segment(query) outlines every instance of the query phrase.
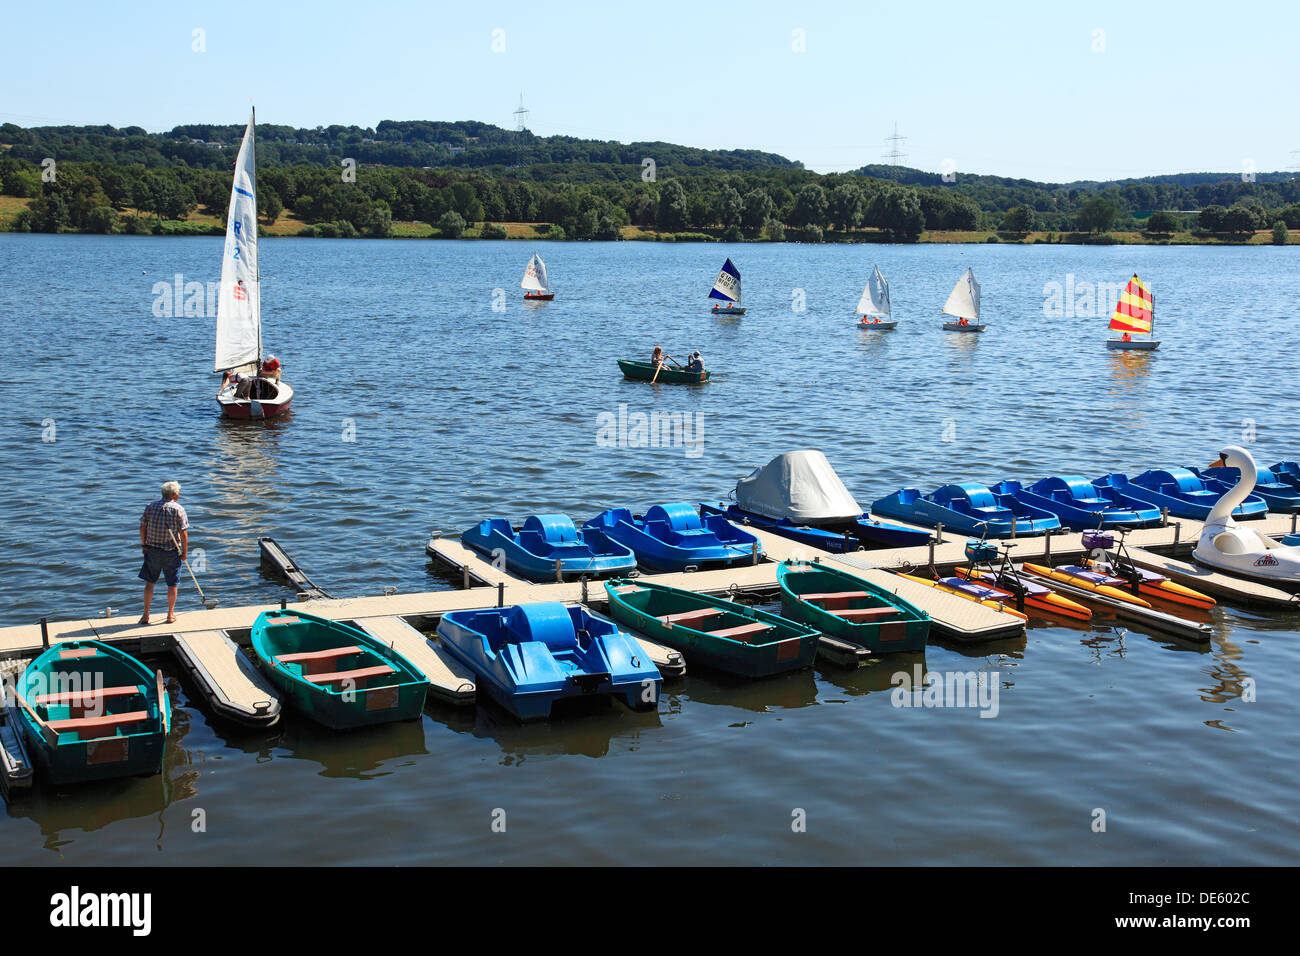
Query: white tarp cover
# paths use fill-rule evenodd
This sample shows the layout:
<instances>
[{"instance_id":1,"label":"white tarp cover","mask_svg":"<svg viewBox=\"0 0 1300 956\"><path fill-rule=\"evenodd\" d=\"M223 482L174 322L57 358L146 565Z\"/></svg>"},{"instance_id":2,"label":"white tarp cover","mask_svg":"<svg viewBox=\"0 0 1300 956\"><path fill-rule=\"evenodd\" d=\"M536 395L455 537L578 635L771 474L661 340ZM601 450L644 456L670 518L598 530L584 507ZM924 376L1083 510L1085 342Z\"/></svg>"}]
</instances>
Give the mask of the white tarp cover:
<instances>
[{"instance_id":1,"label":"white tarp cover","mask_svg":"<svg viewBox=\"0 0 1300 956\"><path fill-rule=\"evenodd\" d=\"M858 518L863 514L863 509L851 495L822 452L815 450L801 450L782 454L738 482L736 489L737 504L743 510L775 519L786 518L798 523L817 523Z\"/></svg>"}]
</instances>

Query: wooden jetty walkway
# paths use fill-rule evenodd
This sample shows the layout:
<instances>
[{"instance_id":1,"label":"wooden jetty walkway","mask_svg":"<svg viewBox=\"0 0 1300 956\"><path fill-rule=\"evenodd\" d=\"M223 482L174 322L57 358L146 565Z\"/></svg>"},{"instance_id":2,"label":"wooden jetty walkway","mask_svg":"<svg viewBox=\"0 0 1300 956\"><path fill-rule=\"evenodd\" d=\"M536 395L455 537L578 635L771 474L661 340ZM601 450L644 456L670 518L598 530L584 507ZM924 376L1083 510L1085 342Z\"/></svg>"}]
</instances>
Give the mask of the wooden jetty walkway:
<instances>
[{"instance_id":1,"label":"wooden jetty walkway","mask_svg":"<svg viewBox=\"0 0 1300 956\"><path fill-rule=\"evenodd\" d=\"M471 705L477 697L473 677L422 632L431 632L444 612L543 601L586 604L598 609L608 603L601 581L540 583L526 581L484 559L455 539L435 538L425 548L430 557L460 577L462 589L341 599L296 600L293 604L324 618L352 623L399 649L430 679L430 698L452 705ZM91 638L119 645L130 653L172 653L218 715L251 726L274 724L282 711L278 695L243 649L257 615L280 604L179 611L176 623L140 626L126 619L107 617L47 622L44 637L52 642ZM823 552L752 527L767 553L761 562L720 570L648 575L655 581L702 593L775 593L777 562L787 559L817 560L840 566L883 586L928 612L936 634L964 642L1019 638L1025 623L1015 616L899 578L892 570L948 569L964 561L965 536L944 532L927 546L836 554ZM1156 552L1189 552L1200 535L1200 522L1172 519L1166 527L1134 530L1126 538L1134 560L1224 600L1253 607L1287 609L1300 607L1294 596L1269 587L1196 567ZM1052 563L1084 553L1079 534L1007 538L1013 560ZM0 627L0 662L31 658L43 648L41 624ZM687 663L679 652L637 636L644 650L666 677L683 675ZM821 649L823 656L842 664L855 664L870 656L863 649L830 640ZM1249 525L1267 534L1287 534L1295 521L1289 516L1271 515Z\"/></svg>"}]
</instances>

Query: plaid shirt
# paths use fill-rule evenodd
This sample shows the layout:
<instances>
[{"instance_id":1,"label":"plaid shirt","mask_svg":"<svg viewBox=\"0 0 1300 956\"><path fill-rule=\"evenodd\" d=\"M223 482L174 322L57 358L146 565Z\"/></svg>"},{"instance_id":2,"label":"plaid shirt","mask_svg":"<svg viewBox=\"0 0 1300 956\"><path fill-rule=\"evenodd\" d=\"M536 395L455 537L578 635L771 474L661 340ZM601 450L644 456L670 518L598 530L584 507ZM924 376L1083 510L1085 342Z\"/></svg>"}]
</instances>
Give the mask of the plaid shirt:
<instances>
[{"instance_id":1,"label":"plaid shirt","mask_svg":"<svg viewBox=\"0 0 1300 956\"><path fill-rule=\"evenodd\" d=\"M177 550L176 542L172 540L171 533L179 540L182 532L188 530L189 525L186 512L176 499L160 499L148 505L141 516L145 531L144 543L149 546L157 547L166 550Z\"/></svg>"}]
</instances>

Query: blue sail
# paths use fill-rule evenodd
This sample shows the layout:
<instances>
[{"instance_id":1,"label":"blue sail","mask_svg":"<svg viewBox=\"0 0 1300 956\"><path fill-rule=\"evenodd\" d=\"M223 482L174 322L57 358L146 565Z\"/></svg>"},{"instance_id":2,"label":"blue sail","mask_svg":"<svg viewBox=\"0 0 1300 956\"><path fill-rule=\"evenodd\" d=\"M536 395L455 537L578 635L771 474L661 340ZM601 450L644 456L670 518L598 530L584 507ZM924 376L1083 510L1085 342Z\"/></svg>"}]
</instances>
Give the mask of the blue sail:
<instances>
[{"instance_id":1,"label":"blue sail","mask_svg":"<svg viewBox=\"0 0 1300 956\"><path fill-rule=\"evenodd\" d=\"M720 299L724 301L739 303L741 298L741 279L738 271L729 258L727 258L708 297Z\"/></svg>"}]
</instances>

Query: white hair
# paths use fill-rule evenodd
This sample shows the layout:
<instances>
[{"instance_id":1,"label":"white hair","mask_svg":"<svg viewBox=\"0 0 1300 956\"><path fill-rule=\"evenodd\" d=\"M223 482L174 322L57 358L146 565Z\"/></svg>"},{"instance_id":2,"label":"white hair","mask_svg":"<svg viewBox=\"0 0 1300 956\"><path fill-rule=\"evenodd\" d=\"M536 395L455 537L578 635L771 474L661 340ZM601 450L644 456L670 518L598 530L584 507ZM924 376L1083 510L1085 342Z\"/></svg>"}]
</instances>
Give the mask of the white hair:
<instances>
[{"instance_id":1,"label":"white hair","mask_svg":"<svg viewBox=\"0 0 1300 956\"><path fill-rule=\"evenodd\" d=\"M175 481L166 481L161 488L161 494L164 499L173 499L179 496L180 492L180 484Z\"/></svg>"}]
</instances>

